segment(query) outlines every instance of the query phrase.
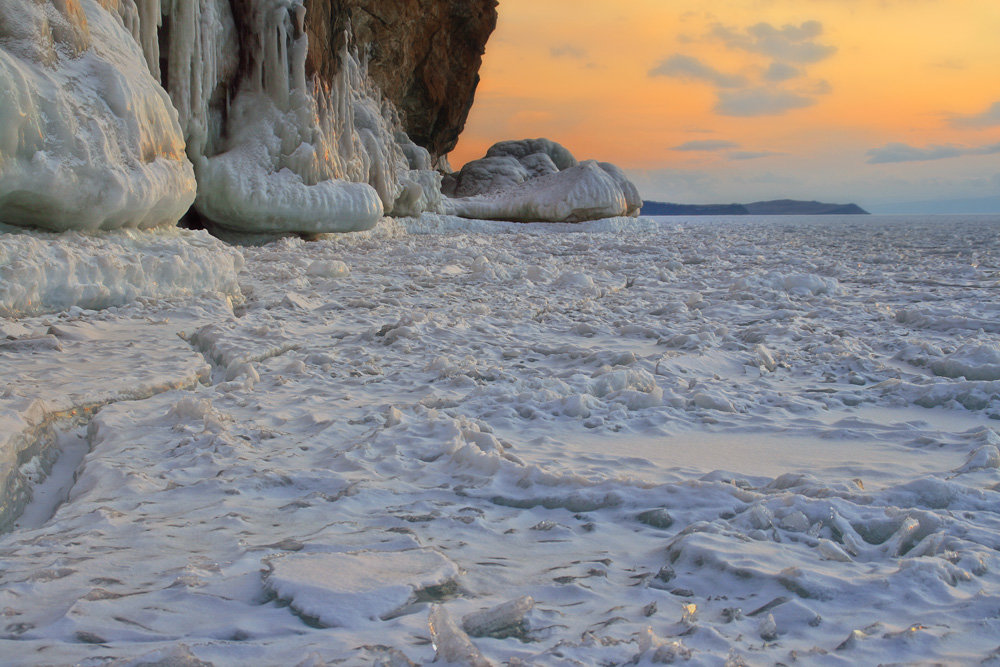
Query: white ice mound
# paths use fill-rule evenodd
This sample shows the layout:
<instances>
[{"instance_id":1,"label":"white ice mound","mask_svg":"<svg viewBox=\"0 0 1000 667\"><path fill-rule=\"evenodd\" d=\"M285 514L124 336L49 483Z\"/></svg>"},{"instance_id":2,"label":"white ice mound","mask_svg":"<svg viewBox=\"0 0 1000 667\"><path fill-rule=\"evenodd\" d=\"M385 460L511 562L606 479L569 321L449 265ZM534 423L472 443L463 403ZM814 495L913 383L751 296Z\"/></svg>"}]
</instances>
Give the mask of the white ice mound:
<instances>
[{"instance_id":1,"label":"white ice mound","mask_svg":"<svg viewBox=\"0 0 1000 667\"><path fill-rule=\"evenodd\" d=\"M929 365L930 370L937 376L952 378L964 378L971 381L993 381L1000 380L1000 344L994 343L988 343L981 345L965 345L946 357L933 361Z\"/></svg>"},{"instance_id":2,"label":"white ice mound","mask_svg":"<svg viewBox=\"0 0 1000 667\"><path fill-rule=\"evenodd\" d=\"M414 600L418 592L448 584L458 576L458 566L438 552L428 548L392 552L312 553L299 553L280 556L269 560L269 571L265 576L265 585L280 599L288 601L293 609L327 627L353 627L368 621L388 617Z\"/></svg>"},{"instance_id":3,"label":"white ice mound","mask_svg":"<svg viewBox=\"0 0 1000 667\"><path fill-rule=\"evenodd\" d=\"M241 253L204 232L173 228L165 230L120 230L95 234L76 232L57 234L33 231L14 233L12 228L0 225L0 317L15 317L64 310L74 307L97 309L124 304L140 298L167 298L217 292L232 296L239 295L238 273L245 263Z\"/></svg>"},{"instance_id":4,"label":"white ice mound","mask_svg":"<svg viewBox=\"0 0 1000 667\"><path fill-rule=\"evenodd\" d=\"M306 169L294 170L280 163L282 139L278 130L282 125L282 116L267 96L250 94L240 97L234 106L244 122L238 124L230 150L210 158L200 158L198 166L199 192L197 209L216 224L235 231L250 232L302 232L317 233L357 231L371 228L384 213L383 204L376 189L367 184L328 178L316 181L302 175ZM274 113L262 113L263 108Z\"/></svg>"},{"instance_id":5,"label":"white ice mound","mask_svg":"<svg viewBox=\"0 0 1000 667\"><path fill-rule=\"evenodd\" d=\"M0 0L0 222L58 230L89 230L134 227L146 228L175 223L188 209L195 197L196 187L192 165L187 161L176 113L167 95L147 71L141 48L122 22L138 23L135 7L131 2L122 4L117 14L107 10L96 0Z\"/></svg>"},{"instance_id":6,"label":"white ice mound","mask_svg":"<svg viewBox=\"0 0 1000 667\"><path fill-rule=\"evenodd\" d=\"M445 213L466 218L526 222L576 222L623 216L637 216L642 204L638 191L621 169L611 164L589 160L580 163L561 145L545 139L503 142L492 147L485 158L468 163L458 174L450 176L444 190L454 198L445 200Z\"/></svg>"}]
</instances>

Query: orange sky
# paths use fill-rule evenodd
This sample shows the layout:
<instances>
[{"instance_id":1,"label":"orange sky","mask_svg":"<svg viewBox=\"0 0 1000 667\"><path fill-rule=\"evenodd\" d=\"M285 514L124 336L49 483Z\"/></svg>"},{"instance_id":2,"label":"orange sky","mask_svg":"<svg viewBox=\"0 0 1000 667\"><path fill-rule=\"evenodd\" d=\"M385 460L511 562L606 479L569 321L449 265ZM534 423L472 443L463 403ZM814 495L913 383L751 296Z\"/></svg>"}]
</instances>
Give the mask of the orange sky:
<instances>
[{"instance_id":1,"label":"orange sky","mask_svg":"<svg viewBox=\"0 0 1000 667\"><path fill-rule=\"evenodd\" d=\"M788 196L878 203L1000 195L1000 0L507 0L500 0L500 26L488 45L477 99L461 142L450 158L455 167L481 156L492 143L505 139L545 136L559 141L580 157L614 161L629 171L647 198L689 202L749 200Z\"/></svg>"}]
</instances>

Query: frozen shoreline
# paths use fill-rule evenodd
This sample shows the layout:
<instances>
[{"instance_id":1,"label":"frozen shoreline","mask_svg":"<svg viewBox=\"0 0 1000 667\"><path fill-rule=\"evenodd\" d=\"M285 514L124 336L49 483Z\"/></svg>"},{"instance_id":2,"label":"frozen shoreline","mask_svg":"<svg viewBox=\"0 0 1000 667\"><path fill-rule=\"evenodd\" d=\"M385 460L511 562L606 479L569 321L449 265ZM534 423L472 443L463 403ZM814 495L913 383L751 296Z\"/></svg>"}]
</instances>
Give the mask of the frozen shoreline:
<instances>
[{"instance_id":1,"label":"frozen shoreline","mask_svg":"<svg viewBox=\"0 0 1000 667\"><path fill-rule=\"evenodd\" d=\"M898 218L851 219L708 219L594 224L583 234L536 225L519 230L440 217L384 224L374 232L307 243L290 239L242 250L241 304L177 294L105 310L0 321L21 339L50 331L57 345L7 347L0 406L13 410L56 383L83 397L107 396L86 433L91 448L66 501L45 525L0 536L0 608L6 609L0 652L20 664L187 655L216 665L346 660L351 664L399 664L442 657L536 664L657 662L690 657L691 664L769 664L796 658L815 664L996 660L1000 597L996 550L1000 544L1000 377L992 377L1000 345L1000 305L1000 218Z\"/></svg>"}]
</instances>

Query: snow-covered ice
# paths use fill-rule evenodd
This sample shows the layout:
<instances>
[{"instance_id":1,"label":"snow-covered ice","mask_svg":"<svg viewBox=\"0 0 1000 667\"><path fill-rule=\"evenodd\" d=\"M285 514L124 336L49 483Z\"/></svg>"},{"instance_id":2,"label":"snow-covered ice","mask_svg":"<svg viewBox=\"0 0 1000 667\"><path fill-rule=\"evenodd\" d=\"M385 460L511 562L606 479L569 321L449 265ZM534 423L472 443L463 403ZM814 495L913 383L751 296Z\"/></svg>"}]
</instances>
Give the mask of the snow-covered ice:
<instances>
[{"instance_id":1,"label":"snow-covered ice","mask_svg":"<svg viewBox=\"0 0 1000 667\"><path fill-rule=\"evenodd\" d=\"M79 437L91 448L62 492L44 489L21 525L0 538L0 656L14 665L173 660L177 664L412 664L437 660L475 664L776 664L977 663L1000 659L1000 427L1000 381L996 377L1000 311L1000 219L867 217L616 220L573 227L477 222L437 215L384 221L367 233L244 247L239 298L177 294L110 307L0 320L4 432L21 434L14 479L38 483L62 442L71 463Z\"/></svg>"}]
</instances>

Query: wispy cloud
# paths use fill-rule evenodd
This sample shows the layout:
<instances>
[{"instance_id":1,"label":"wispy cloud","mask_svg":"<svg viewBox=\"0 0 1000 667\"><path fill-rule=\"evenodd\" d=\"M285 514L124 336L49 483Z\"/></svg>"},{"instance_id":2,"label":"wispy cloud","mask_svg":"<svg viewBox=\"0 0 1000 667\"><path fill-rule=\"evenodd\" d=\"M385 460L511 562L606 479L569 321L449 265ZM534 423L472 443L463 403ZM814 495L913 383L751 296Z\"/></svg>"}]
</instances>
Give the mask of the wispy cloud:
<instances>
[{"instance_id":1,"label":"wispy cloud","mask_svg":"<svg viewBox=\"0 0 1000 667\"><path fill-rule=\"evenodd\" d=\"M1000 125L1000 102L996 102L984 112L977 114L962 116L953 116L950 122L952 126L961 129L981 129Z\"/></svg>"},{"instance_id":2,"label":"wispy cloud","mask_svg":"<svg viewBox=\"0 0 1000 667\"><path fill-rule=\"evenodd\" d=\"M786 25L780 28L767 23L759 23L740 31L721 25L715 25L710 35L723 41L727 47L765 55L782 62L806 64L819 62L830 57L838 51L835 46L820 43L814 40L823 34L823 23L811 19L799 25Z\"/></svg>"},{"instance_id":3,"label":"wispy cloud","mask_svg":"<svg viewBox=\"0 0 1000 667\"><path fill-rule=\"evenodd\" d=\"M730 149L739 148L741 144L726 140L692 140L672 148L676 151L718 151Z\"/></svg>"},{"instance_id":4,"label":"wispy cloud","mask_svg":"<svg viewBox=\"0 0 1000 667\"><path fill-rule=\"evenodd\" d=\"M648 72L649 77L663 76L704 81L721 88L733 88L745 86L747 82L746 77L736 74L727 74L716 69L694 57L681 54L675 54L662 61Z\"/></svg>"},{"instance_id":5,"label":"wispy cloud","mask_svg":"<svg viewBox=\"0 0 1000 667\"><path fill-rule=\"evenodd\" d=\"M954 59L946 59L934 62L930 66L937 69L959 70L963 70L967 69L967 65L962 61Z\"/></svg>"},{"instance_id":6,"label":"wispy cloud","mask_svg":"<svg viewBox=\"0 0 1000 667\"><path fill-rule=\"evenodd\" d=\"M769 115L779 115L790 110L812 106L817 102L816 98L776 89L760 87L728 91L720 91L715 109L720 115L740 117L751 117Z\"/></svg>"},{"instance_id":7,"label":"wispy cloud","mask_svg":"<svg viewBox=\"0 0 1000 667\"><path fill-rule=\"evenodd\" d=\"M550 56L557 58L567 58L584 60L589 58L589 52L583 48L569 44L561 44L550 47Z\"/></svg>"},{"instance_id":8,"label":"wispy cloud","mask_svg":"<svg viewBox=\"0 0 1000 667\"><path fill-rule=\"evenodd\" d=\"M751 117L783 114L791 110L812 106L819 102L819 97L833 92L828 81L808 78L808 65L830 57L837 52L837 47L818 41L824 32L823 23L813 20L796 25L775 26L768 23L760 23L743 28L733 28L717 23L700 40L712 42L722 41L727 47L753 54L743 73L725 72L697 57L680 53L669 56L647 72L650 77L670 77L710 84L716 88L717 100L713 110L722 116ZM751 64L762 56L772 61L764 68Z\"/></svg>"},{"instance_id":9,"label":"wispy cloud","mask_svg":"<svg viewBox=\"0 0 1000 667\"><path fill-rule=\"evenodd\" d=\"M868 164L875 164L910 162L921 162L976 155L987 155L1000 153L1000 143L979 147L973 147L950 144L940 145L932 145L925 147L916 147L903 143L895 142L868 151Z\"/></svg>"},{"instance_id":10,"label":"wispy cloud","mask_svg":"<svg viewBox=\"0 0 1000 667\"><path fill-rule=\"evenodd\" d=\"M728 154L728 159L736 161L749 160L784 155L784 153L769 151L733 151Z\"/></svg>"}]
</instances>

